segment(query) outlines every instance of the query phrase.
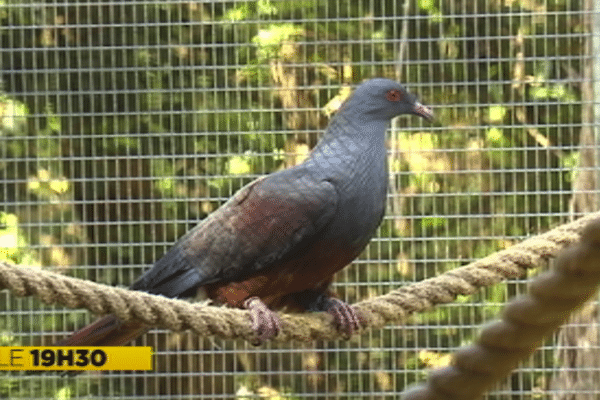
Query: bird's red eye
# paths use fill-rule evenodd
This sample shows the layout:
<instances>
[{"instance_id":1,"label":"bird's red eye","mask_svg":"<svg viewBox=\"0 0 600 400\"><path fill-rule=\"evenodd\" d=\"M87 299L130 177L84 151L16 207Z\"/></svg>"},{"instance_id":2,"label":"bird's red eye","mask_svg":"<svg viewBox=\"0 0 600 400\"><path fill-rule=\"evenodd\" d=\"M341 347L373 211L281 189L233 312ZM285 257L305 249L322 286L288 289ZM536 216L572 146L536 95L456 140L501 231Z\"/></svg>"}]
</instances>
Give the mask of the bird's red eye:
<instances>
[{"instance_id":1,"label":"bird's red eye","mask_svg":"<svg viewBox=\"0 0 600 400\"><path fill-rule=\"evenodd\" d=\"M401 100L402 98L402 94L399 90L395 89L391 89L393 90L389 90L386 94L386 99L390 101L397 102Z\"/></svg>"}]
</instances>

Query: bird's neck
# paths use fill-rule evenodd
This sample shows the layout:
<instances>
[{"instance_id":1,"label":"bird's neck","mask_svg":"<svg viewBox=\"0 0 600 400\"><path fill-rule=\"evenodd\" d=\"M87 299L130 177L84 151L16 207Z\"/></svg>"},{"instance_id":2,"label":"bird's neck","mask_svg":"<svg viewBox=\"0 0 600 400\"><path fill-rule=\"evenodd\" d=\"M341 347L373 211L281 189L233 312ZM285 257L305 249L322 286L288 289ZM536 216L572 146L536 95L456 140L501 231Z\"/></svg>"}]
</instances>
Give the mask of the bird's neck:
<instances>
[{"instance_id":1,"label":"bird's neck","mask_svg":"<svg viewBox=\"0 0 600 400\"><path fill-rule=\"evenodd\" d=\"M341 142L347 144L349 152L360 151L367 151L372 148L383 148L385 143L385 133L389 125L389 121L381 119L371 119L359 114L357 115L348 115L344 112L340 112L332 118L323 137L314 149L316 151L320 151L330 147L332 143Z\"/></svg>"},{"instance_id":2,"label":"bird's neck","mask_svg":"<svg viewBox=\"0 0 600 400\"><path fill-rule=\"evenodd\" d=\"M353 171L358 171L368 167L372 167L385 170L386 151L385 140L385 135L388 125L388 121L364 121L348 118L344 115L337 114L331 121L325 133L306 161L307 164L314 164L317 168L311 169L320 171L325 175L346 174ZM365 163L369 165L361 165Z\"/></svg>"}]
</instances>

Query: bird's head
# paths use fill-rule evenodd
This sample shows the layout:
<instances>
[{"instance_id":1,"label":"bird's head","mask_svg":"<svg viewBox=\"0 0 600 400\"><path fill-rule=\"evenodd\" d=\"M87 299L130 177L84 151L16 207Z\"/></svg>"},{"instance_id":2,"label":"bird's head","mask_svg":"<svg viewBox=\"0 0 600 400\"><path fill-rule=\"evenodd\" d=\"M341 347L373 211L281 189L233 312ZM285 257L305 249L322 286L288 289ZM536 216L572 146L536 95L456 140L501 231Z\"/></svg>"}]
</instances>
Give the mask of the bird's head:
<instances>
[{"instance_id":1,"label":"bird's head","mask_svg":"<svg viewBox=\"0 0 600 400\"><path fill-rule=\"evenodd\" d=\"M432 110L421 103L417 100L416 96L410 93L400 84L392 80L381 78L375 78L367 81L359 85L351 96L343 106L343 111L352 114L358 118L378 118L388 120L403 114L413 114L424 118L430 122L433 118L433 114Z\"/></svg>"}]
</instances>

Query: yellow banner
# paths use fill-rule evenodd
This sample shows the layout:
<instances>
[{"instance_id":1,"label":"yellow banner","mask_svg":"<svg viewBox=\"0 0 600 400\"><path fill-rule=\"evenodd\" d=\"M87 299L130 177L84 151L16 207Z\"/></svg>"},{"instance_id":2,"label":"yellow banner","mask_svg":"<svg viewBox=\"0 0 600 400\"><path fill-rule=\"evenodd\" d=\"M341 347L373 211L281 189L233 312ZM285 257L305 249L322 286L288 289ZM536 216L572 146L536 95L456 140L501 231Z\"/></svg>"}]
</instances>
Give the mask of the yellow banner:
<instances>
[{"instance_id":1,"label":"yellow banner","mask_svg":"<svg viewBox=\"0 0 600 400\"><path fill-rule=\"evenodd\" d=\"M152 370L152 347L113 346L91 347L74 347L69 346L61 347L26 347L0 346L0 370L63 371L108 370Z\"/></svg>"}]
</instances>

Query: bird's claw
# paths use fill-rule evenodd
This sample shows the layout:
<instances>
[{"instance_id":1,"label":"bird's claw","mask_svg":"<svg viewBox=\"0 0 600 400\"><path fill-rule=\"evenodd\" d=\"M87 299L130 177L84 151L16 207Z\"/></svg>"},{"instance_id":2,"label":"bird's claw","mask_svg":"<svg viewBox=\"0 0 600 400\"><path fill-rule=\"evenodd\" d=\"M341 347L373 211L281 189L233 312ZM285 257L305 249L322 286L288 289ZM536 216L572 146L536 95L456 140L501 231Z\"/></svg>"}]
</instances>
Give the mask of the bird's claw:
<instances>
[{"instance_id":1,"label":"bird's claw","mask_svg":"<svg viewBox=\"0 0 600 400\"><path fill-rule=\"evenodd\" d=\"M256 340L250 342L254 345L257 346L274 337L281 331L281 321L278 315L267 307L258 297L250 297L244 303L244 307L250 311L250 316L253 330L256 334Z\"/></svg>"},{"instance_id":2,"label":"bird's claw","mask_svg":"<svg viewBox=\"0 0 600 400\"><path fill-rule=\"evenodd\" d=\"M339 331L343 333L348 338L358 331L361 327L361 323L359 314L356 311L354 307L336 298L330 298L328 307L326 311L332 315Z\"/></svg>"}]
</instances>

